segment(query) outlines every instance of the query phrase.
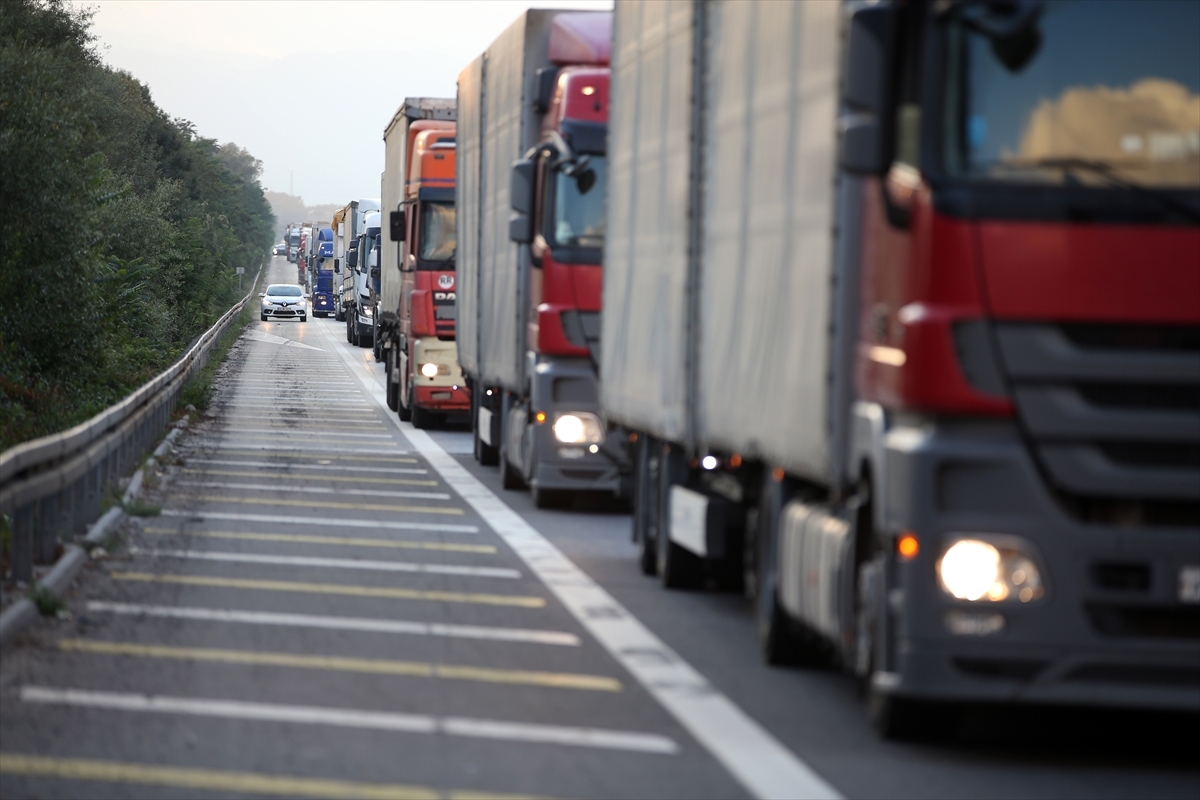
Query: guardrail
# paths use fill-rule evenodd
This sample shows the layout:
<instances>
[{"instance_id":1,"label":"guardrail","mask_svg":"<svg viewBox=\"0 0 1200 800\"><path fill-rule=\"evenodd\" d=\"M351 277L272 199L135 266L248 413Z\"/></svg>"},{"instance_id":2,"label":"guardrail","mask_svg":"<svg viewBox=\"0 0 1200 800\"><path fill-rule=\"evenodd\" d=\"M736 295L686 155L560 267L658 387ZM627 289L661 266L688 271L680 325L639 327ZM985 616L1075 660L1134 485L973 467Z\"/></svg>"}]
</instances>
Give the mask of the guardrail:
<instances>
[{"instance_id":1,"label":"guardrail","mask_svg":"<svg viewBox=\"0 0 1200 800\"><path fill-rule=\"evenodd\" d=\"M11 515L9 564L14 581L32 581L34 564L52 564L60 540L66 541L85 531L87 525L99 516L103 495L116 486L120 477L134 472L143 454L166 427L181 392L190 377L207 364L210 351L232 320L241 312L256 287L261 267L249 292L200 337L171 367L95 417L63 432L23 443L0 453L0 514Z\"/></svg>"}]
</instances>

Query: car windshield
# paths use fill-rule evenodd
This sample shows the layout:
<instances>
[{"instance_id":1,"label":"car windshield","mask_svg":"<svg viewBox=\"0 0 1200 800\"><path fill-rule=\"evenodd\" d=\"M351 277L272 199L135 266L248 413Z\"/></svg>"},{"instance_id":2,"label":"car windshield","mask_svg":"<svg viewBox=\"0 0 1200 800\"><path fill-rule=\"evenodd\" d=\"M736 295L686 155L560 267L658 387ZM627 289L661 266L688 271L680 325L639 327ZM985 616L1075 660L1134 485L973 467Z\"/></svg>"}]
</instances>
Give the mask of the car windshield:
<instances>
[{"instance_id":1,"label":"car windshield","mask_svg":"<svg viewBox=\"0 0 1200 800\"><path fill-rule=\"evenodd\" d=\"M1119 183L1168 188L1200 188L1200 4L1198 0L1109 0L1101 3L1072 0L1048 0L1032 29L1021 37L995 42L978 32L980 15L990 14L988 3L961 7L949 28L949 49L946 168L950 174L976 180L1099 185Z\"/></svg>"},{"instance_id":2,"label":"car windshield","mask_svg":"<svg viewBox=\"0 0 1200 800\"><path fill-rule=\"evenodd\" d=\"M554 243L561 246L576 247L602 247L604 243L605 229L606 162L604 157L593 155L584 171L590 170L595 176L594 182L586 192L581 191L577 177L560 172L555 176L555 197L553 227Z\"/></svg>"},{"instance_id":3,"label":"car windshield","mask_svg":"<svg viewBox=\"0 0 1200 800\"><path fill-rule=\"evenodd\" d=\"M300 297L302 294L300 287L293 285L272 285L268 287L267 293L269 296L290 297Z\"/></svg>"},{"instance_id":4,"label":"car windshield","mask_svg":"<svg viewBox=\"0 0 1200 800\"><path fill-rule=\"evenodd\" d=\"M420 247L419 256L422 260L444 262L455 255L456 243L456 211L454 203L442 202L422 202L420 226Z\"/></svg>"}]
</instances>

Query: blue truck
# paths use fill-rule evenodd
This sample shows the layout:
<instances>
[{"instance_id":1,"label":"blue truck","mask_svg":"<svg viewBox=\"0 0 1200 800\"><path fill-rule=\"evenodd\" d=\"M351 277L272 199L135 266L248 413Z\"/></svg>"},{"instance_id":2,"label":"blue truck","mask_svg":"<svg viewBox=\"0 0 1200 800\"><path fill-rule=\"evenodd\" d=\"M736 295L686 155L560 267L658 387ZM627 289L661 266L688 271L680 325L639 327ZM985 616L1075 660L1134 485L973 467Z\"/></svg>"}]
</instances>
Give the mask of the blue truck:
<instances>
[{"instance_id":1,"label":"blue truck","mask_svg":"<svg viewBox=\"0 0 1200 800\"><path fill-rule=\"evenodd\" d=\"M311 308L314 316L329 316L335 313L334 286L334 248L332 227L322 227L317 231L312 263L310 267L310 277L312 289Z\"/></svg>"}]
</instances>

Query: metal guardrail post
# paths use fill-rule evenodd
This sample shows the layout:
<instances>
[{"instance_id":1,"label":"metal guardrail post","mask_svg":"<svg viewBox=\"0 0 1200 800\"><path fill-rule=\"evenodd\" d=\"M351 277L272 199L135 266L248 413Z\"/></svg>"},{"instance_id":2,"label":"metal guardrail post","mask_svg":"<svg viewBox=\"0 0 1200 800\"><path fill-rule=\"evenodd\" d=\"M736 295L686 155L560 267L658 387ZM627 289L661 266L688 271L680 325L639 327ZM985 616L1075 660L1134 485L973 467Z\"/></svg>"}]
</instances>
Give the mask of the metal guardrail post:
<instances>
[{"instance_id":1,"label":"metal guardrail post","mask_svg":"<svg viewBox=\"0 0 1200 800\"><path fill-rule=\"evenodd\" d=\"M33 559L36 564L51 564L55 559L58 540L56 523L58 515L58 495L52 495L37 502L37 512L33 553Z\"/></svg>"},{"instance_id":2,"label":"metal guardrail post","mask_svg":"<svg viewBox=\"0 0 1200 800\"><path fill-rule=\"evenodd\" d=\"M11 537L11 571L14 580L28 582L32 581L33 551L33 511L32 504L26 504L17 508L12 516Z\"/></svg>"}]
</instances>

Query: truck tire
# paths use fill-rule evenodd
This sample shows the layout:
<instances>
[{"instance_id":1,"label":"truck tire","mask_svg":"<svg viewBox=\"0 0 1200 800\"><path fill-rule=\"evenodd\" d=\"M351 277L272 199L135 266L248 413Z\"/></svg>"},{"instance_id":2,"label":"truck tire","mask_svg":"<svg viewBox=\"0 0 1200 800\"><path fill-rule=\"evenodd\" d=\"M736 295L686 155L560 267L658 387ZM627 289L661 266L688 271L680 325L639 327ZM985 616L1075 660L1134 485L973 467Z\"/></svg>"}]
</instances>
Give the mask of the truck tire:
<instances>
[{"instance_id":1,"label":"truck tire","mask_svg":"<svg viewBox=\"0 0 1200 800\"><path fill-rule=\"evenodd\" d=\"M779 576L777 558L778 530L788 493L784 481L774 481L768 473L764 478L765 485L760 495L760 507L757 515L756 596L755 608L756 626L763 658L767 664L774 666L823 663L824 658L815 641L798 627L782 607L778 596Z\"/></svg>"},{"instance_id":2,"label":"truck tire","mask_svg":"<svg viewBox=\"0 0 1200 800\"><path fill-rule=\"evenodd\" d=\"M395 347L388 349L388 356L385 360L386 401L389 409L395 411L398 409L399 383L393 380L394 370L394 361Z\"/></svg>"},{"instance_id":3,"label":"truck tire","mask_svg":"<svg viewBox=\"0 0 1200 800\"><path fill-rule=\"evenodd\" d=\"M428 429L434 427L439 415L435 412L419 407L414 404L411 409L412 424L415 428L422 429Z\"/></svg>"},{"instance_id":4,"label":"truck tire","mask_svg":"<svg viewBox=\"0 0 1200 800\"><path fill-rule=\"evenodd\" d=\"M639 549L639 567L643 575L653 576L657 574L657 519L655 497L651 487L656 486L657 470L657 460L651 458L651 448L658 444L651 438L642 434L635 447L635 457L633 499L633 538Z\"/></svg>"},{"instance_id":5,"label":"truck tire","mask_svg":"<svg viewBox=\"0 0 1200 800\"><path fill-rule=\"evenodd\" d=\"M510 465L507 455L507 425L506 420L502 419L501 424L501 441L499 446L498 459L502 488L510 490L524 489L525 484L520 474Z\"/></svg>"},{"instance_id":6,"label":"truck tire","mask_svg":"<svg viewBox=\"0 0 1200 800\"><path fill-rule=\"evenodd\" d=\"M663 586L668 589L696 589L702 582L704 570L703 560L670 540L669 530L670 510L670 494L672 486L681 483L686 476L687 464L682 459L682 451L675 450L660 457L660 466L656 489L659 525L656 537L657 543L657 568Z\"/></svg>"},{"instance_id":7,"label":"truck tire","mask_svg":"<svg viewBox=\"0 0 1200 800\"><path fill-rule=\"evenodd\" d=\"M346 341L352 344L353 342L351 333L351 329L354 323L353 322L352 311L348 310L345 312L346 326Z\"/></svg>"},{"instance_id":8,"label":"truck tire","mask_svg":"<svg viewBox=\"0 0 1200 800\"><path fill-rule=\"evenodd\" d=\"M406 422L410 422L412 418L413 396L412 384L410 377L409 386L404 402L398 402L397 412L400 420ZM399 389L397 389L397 395L399 395Z\"/></svg>"},{"instance_id":9,"label":"truck tire","mask_svg":"<svg viewBox=\"0 0 1200 800\"><path fill-rule=\"evenodd\" d=\"M373 323L372 332L372 353L376 362L383 362L384 360L383 353L380 346L381 345L380 338L378 334L378 325Z\"/></svg>"}]
</instances>

